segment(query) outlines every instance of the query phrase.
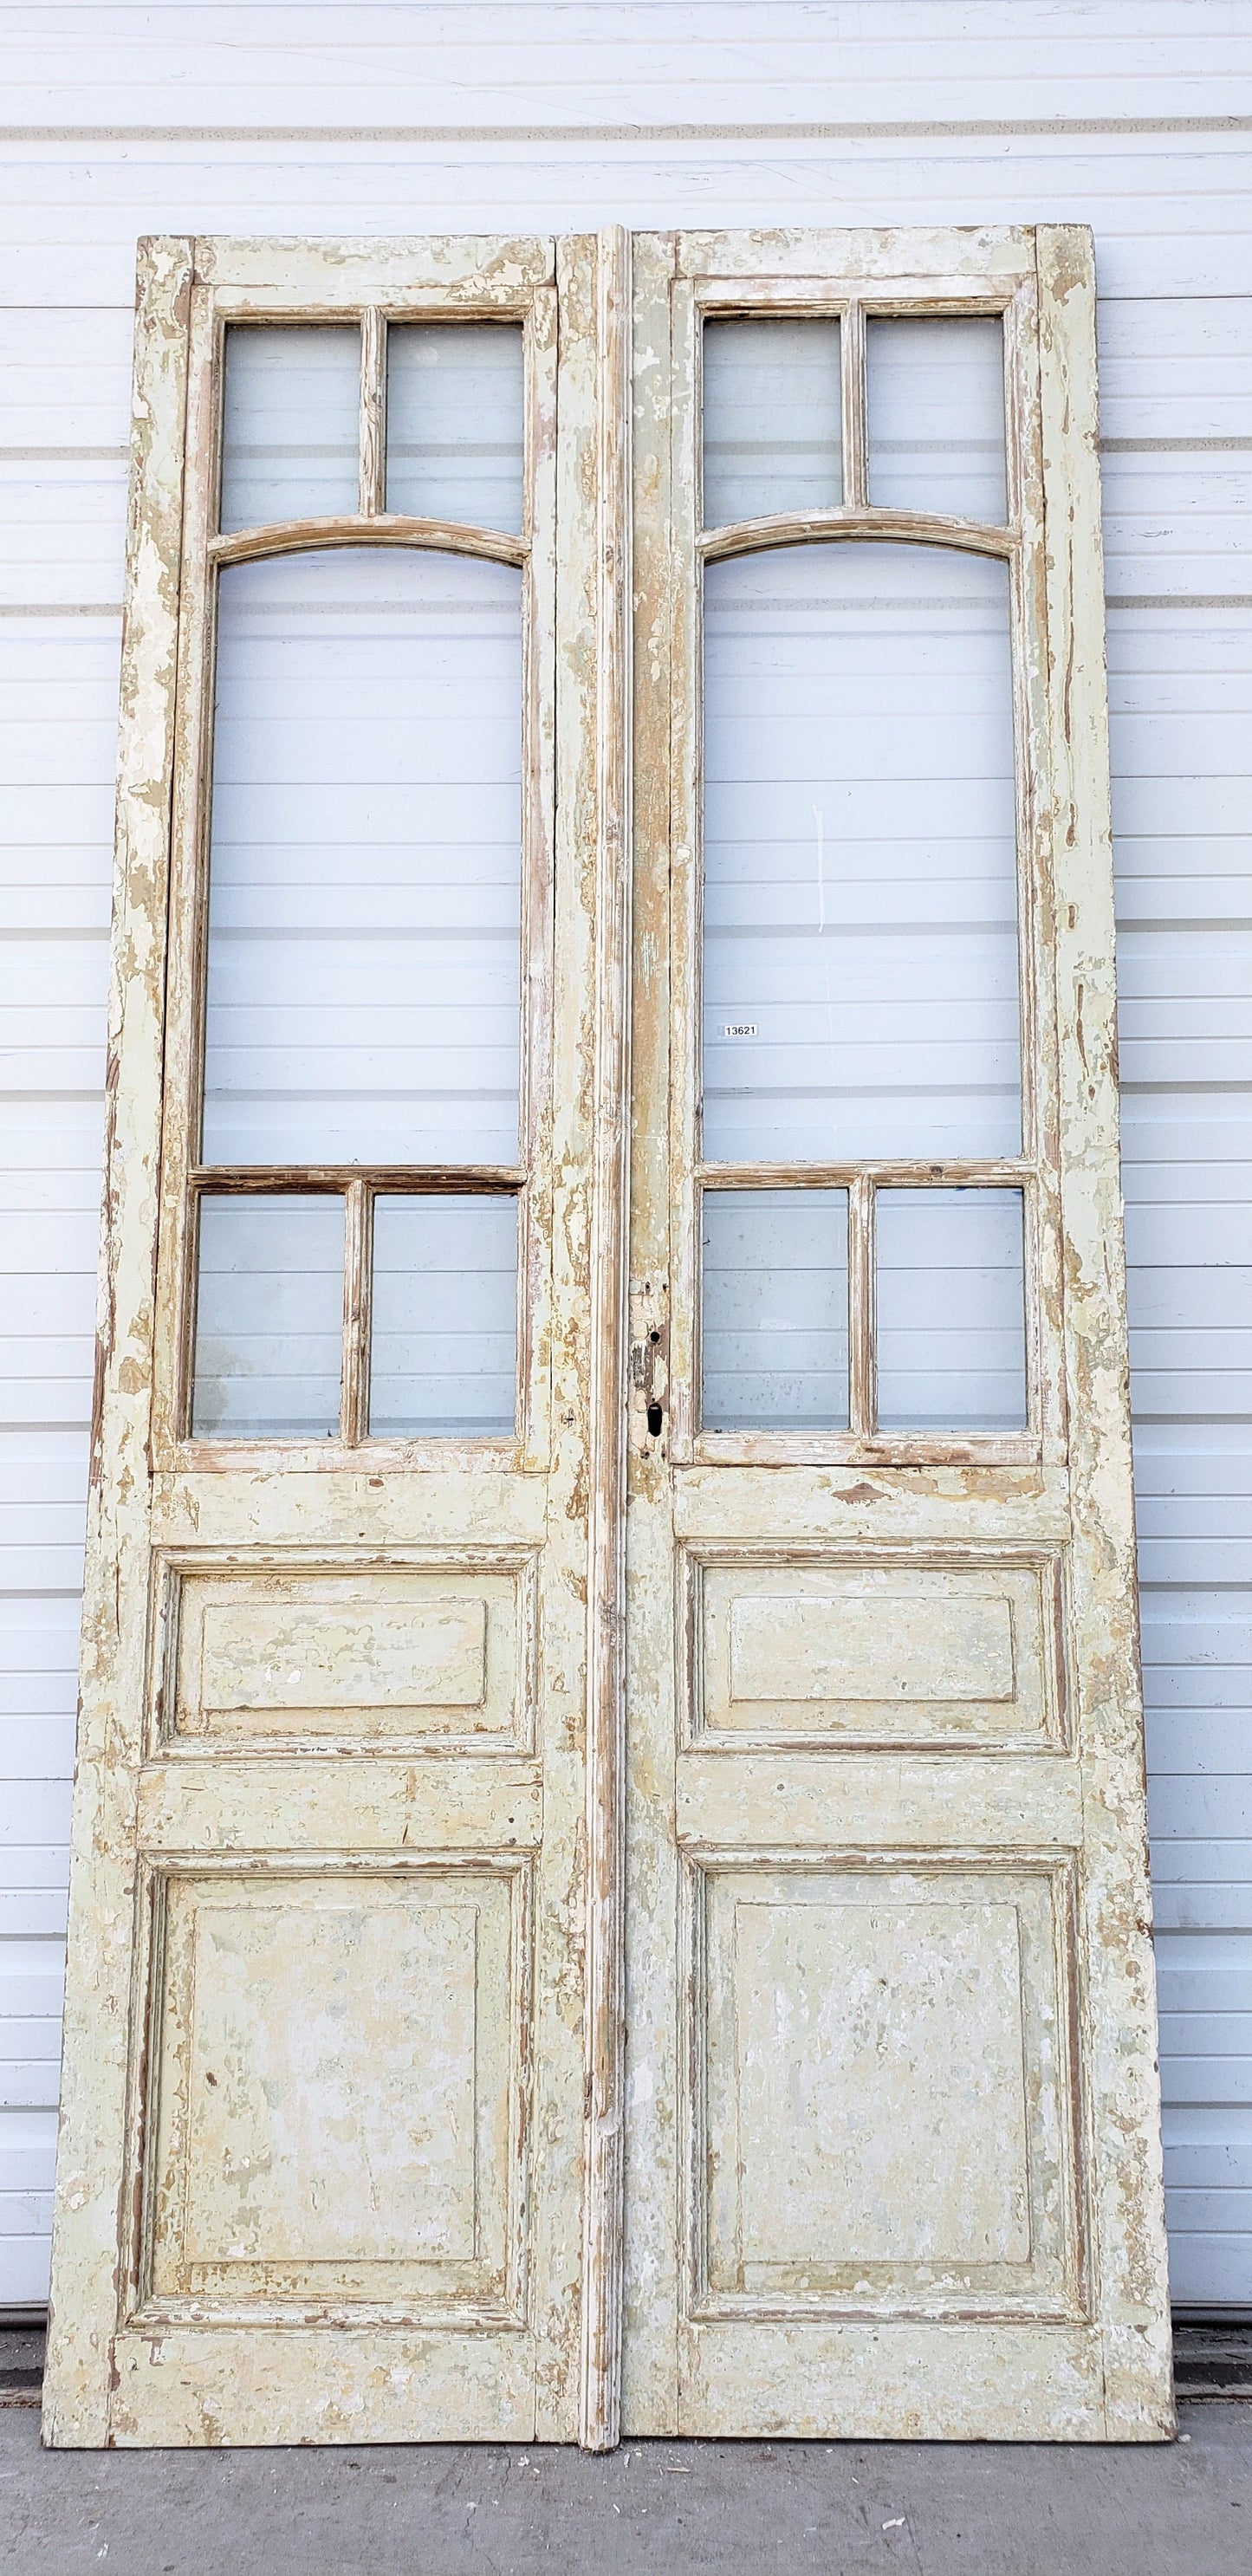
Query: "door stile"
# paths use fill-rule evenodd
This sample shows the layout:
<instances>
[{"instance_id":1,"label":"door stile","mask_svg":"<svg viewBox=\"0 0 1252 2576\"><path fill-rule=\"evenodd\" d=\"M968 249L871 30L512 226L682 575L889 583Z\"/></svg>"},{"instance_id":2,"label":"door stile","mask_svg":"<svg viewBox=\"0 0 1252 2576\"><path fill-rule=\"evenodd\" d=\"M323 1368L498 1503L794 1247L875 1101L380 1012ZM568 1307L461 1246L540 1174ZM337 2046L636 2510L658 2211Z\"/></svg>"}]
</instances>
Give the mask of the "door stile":
<instances>
[{"instance_id":1,"label":"door stile","mask_svg":"<svg viewBox=\"0 0 1252 2576\"><path fill-rule=\"evenodd\" d=\"M704 596L696 555L702 511L703 459L692 425L701 418L703 383L701 316L694 284L679 270L671 287L669 507L672 638L670 750L669 1077L666 1118L669 1143L670 1243L669 1259L671 1387L667 1450L672 1467L686 1467L696 1454L699 1323L697 1308L699 1202L695 1179L701 1078L701 952L704 908L702 870L703 732L697 675L702 663Z\"/></svg>"},{"instance_id":2,"label":"door stile","mask_svg":"<svg viewBox=\"0 0 1252 2576\"><path fill-rule=\"evenodd\" d=\"M624 1680L627 1256L630 1118L629 1114L631 573L631 288L629 235L613 226L596 242L597 435L596 760L595 940L596 986L591 1175L587 1712L587 1906L585 1976L586 2114L580 2439L592 2451L612 2449L619 2436L623 2289L624 1875Z\"/></svg>"},{"instance_id":3,"label":"door stile","mask_svg":"<svg viewBox=\"0 0 1252 2576\"><path fill-rule=\"evenodd\" d=\"M1061 1355L1062 1272L1059 1105L1059 1054L1055 962L1056 902L1050 822L1053 793L1052 713L1047 674L1048 597L1043 454L1040 425L1039 293L1033 273L1023 278L1004 314L1008 504L1022 539L1010 562L1014 723L1019 746L1016 787L1020 939L1019 966L1028 1388L1045 1482L1064 1494L1067 1453L1066 1389Z\"/></svg>"},{"instance_id":4,"label":"door stile","mask_svg":"<svg viewBox=\"0 0 1252 2576\"><path fill-rule=\"evenodd\" d=\"M669 1455L672 1441L669 1334L670 1192L670 929L676 705L671 676L683 659L675 627L671 485L673 238L649 233L634 242L634 554L635 592L631 1187L627 1626L627 1881L628 1887L625 2201L626 2254L622 2419L626 2431L676 2432L678 2403L674 2319L678 2292L677 2035L672 2005L678 1888L672 1752L677 1720ZM649 1429L649 1406L661 1406L661 1430Z\"/></svg>"},{"instance_id":5,"label":"door stile","mask_svg":"<svg viewBox=\"0 0 1252 2576\"><path fill-rule=\"evenodd\" d=\"M1094 2181L1097 2292L1103 2335L1106 2422L1110 2439L1154 2439L1173 2427L1151 1917L1128 1378L1123 1210L1116 1154L1118 1068L1097 408L1094 251L1089 230L1071 226L1038 228L1041 406L1047 516L1048 683L1054 763L1053 835L1065 1269L1064 1326L1072 1529L1070 1580L1077 1667L1076 1733L1084 1755L1084 1867L1080 1901L1085 1921L1088 2156Z\"/></svg>"},{"instance_id":6,"label":"door stile","mask_svg":"<svg viewBox=\"0 0 1252 2576\"><path fill-rule=\"evenodd\" d=\"M147 1634L148 1467L154 1336L153 1216L159 1184L169 823L175 763L174 683L179 629L184 437L193 243L157 236L139 248L121 727L106 1087L104 1229L99 1278L69 1930L70 1954L91 1968L67 1984L58 2155L61 2215L49 2318L45 2438L96 2447L108 2438L108 2349L118 2309L117 2196L127 2123L127 2067L143 2004L133 1981L137 1741Z\"/></svg>"}]
</instances>

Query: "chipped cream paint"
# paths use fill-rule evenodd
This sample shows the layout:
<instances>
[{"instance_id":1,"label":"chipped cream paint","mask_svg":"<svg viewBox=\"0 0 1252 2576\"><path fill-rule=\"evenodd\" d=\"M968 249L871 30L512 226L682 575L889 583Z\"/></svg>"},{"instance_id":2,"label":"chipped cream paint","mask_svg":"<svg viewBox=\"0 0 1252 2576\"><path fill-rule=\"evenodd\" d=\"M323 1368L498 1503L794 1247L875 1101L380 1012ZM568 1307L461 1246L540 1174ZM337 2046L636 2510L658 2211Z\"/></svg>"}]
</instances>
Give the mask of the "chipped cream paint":
<instances>
[{"instance_id":1,"label":"chipped cream paint","mask_svg":"<svg viewBox=\"0 0 1252 2576\"><path fill-rule=\"evenodd\" d=\"M1113 1044L1113 961L1090 237L1044 231L657 236L636 245L636 823L633 1236L635 1385L646 1389L648 1318L668 1326L669 1410L662 1437L632 1439L628 1563L630 1704L625 2426L627 2432L1160 2440L1173 2430L1144 1821ZM697 1372L700 560L761 546L872 534L1003 554L1010 564L1017 743L1025 1150L1006 1165L838 1166L805 1177L850 1189L852 1429L839 1436L701 1434L692 1401ZM994 1440L893 1439L874 1430L871 1248L874 1181L1011 1180L1027 1194L1028 1432ZM698 498L699 318L702 312L840 312L846 353L843 508L702 536ZM862 368L865 311L1004 313L1010 528L994 530L867 508ZM858 1578L882 1615L872 1631L846 1615ZM783 1173L719 1167L718 1181L777 1187Z\"/></svg>"},{"instance_id":2,"label":"chipped cream paint","mask_svg":"<svg viewBox=\"0 0 1252 2576\"><path fill-rule=\"evenodd\" d=\"M691 1741L729 1729L739 1744L832 1741L846 1748L900 1742L940 1749L958 1742L1023 1749L1065 1745L1061 1560L1055 1553L992 1560L948 1552L928 1562L918 1550L905 1561L887 1554L840 1563L828 1546L817 1564L777 1563L770 1556L716 1548L684 1557L688 1582L686 1707Z\"/></svg>"},{"instance_id":3,"label":"chipped cream paint","mask_svg":"<svg viewBox=\"0 0 1252 2576\"><path fill-rule=\"evenodd\" d=\"M621 1131L621 1067L602 1039L624 939L600 940L597 915L622 849L622 687L625 523L606 479L606 450L624 437L615 373L625 245L613 236L552 243L148 244L141 262L112 1046L114 1114L102 1292L101 1391L75 1821L71 1986L45 2426L55 2444L611 2437L615 2352L598 2314L589 2394L582 2324L584 2166L614 2250L613 2173L585 2140L586 1963L612 2009L602 1910L621 1898L604 1842L589 1884L588 1654L599 1676L589 1712L614 1813L614 1608L614 1451L591 1375L613 1376L616 1312L603 1251L622 1222L605 1122ZM523 1193L518 1438L474 1443L367 1441L368 1192L433 1176L318 1172L305 1185L345 1188L349 1210L341 1437L325 1444L220 1444L186 1438L197 1124L214 563L228 554L275 551L273 530L221 548L213 540L222 322L228 317L363 314L361 518L287 533L293 543L443 543L525 561L525 1031L522 1159L478 1184ZM383 320L408 312L516 313L529 344L528 525L518 543L379 517ZM292 1176L214 1173L216 1186L288 1187ZM593 2109L606 2135L620 2116L613 2079ZM304 1644L314 1705L290 1659ZM414 2015L437 1995L437 2032Z\"/></svg>"},{"instance_id":4,"label":"chipped cream paint","mask_svg":"<svg viewBox=\"0 0 1252 2576\"><path fill-rule=\"evenodd\" d=\"M650 235L520 243L147 244L141 265L101 1333L47 2432L56 2443L549 2437L608 2447L620 2431L1159 2440L1172 2429L1147 1900L1120 1231L1090 240L1048 230ZM369 1190L413 1175L306 1174L350 1201L341 1439L265 1450L185 1439L204 835L213 565L277 546L275 530L213 538L218 346L223 317L363 314L361 514L285 529L281 544L401 542L522 560L528 585L526 1156L479 1185L526 1192L518 1443L363 1442ZM853 1428L833 1441L702 1435L694 1418L700 556L868 533L1005 554L1013 581L1026 1150L1012 1165L832 1168L851 1198ZM1013 1180L1027 1194L1029 1429L1001 1441L888 1440L873 1427L872 1193L880 1178ZM843 312L848 500L842 511L701 537L697 520L698 320L703 310ZM384 316L512 311L529 331L531 524L522 544L382 512ZM861 376L865 308L1005 314L1012 531L868 510ZM443 1995L438 2047L420 2046L392 1957ZM312 1708L280 1664L301 1636L324 1683ZM634 741L634 898L622 863ZM399 1603L415 1623L407 1680L394 1651ZM630 1133L629 1303L623 1175Z\"/></svg>"},{"instance_id":5,"label":"chipped cream paint","mask_svg":"<svg viewBox=\"0 0 1252 2576\"><path fill-rule=\"evenodd\" d=\"M594 603L599 675L595 709L596 808L601 818L592 901L599 945L593 1052L591 1295L591 1460L588 1673L585 2079L586 2094L580 2439L592 2451L614 2448L620 2432L623 2230L624 1951L626 1892L624 1861L624 1621L626 1426L623 1418L628 1320L630 842L631 510L630 505L631 277L629 236L616 227L601 237L597 266L598 448L596 463L597 585Z\"/></svg>"},{"instance_id":6,"label":"chipped cream paint","mask_svg":"<svg viewBox=\"0 0 1252 2576\"><path fill-rule=\"evenodd\" d=\"M153 1674L156 1696L152 1742L211 1733L256 1745L270 1735L318 1740L343 1737L347 1750L358 1733L447 1750L486 1735L523 1754L533 1751L535 1556L509 1561L488 1555L454 1573L433 1567L381 1567L372 1574L370 1601L361 1601L359 1568L252 1565L245 1573L196 1558L170 1566Z\"/></svg>"}]
</instances>

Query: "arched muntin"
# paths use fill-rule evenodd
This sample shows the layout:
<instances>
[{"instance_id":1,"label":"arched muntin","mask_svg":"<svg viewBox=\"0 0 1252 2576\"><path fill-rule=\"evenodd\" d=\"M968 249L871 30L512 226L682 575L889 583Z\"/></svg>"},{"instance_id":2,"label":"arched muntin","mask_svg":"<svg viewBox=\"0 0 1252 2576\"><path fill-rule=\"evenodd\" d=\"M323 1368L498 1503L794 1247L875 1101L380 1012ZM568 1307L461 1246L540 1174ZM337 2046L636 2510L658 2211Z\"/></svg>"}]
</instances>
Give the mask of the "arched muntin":
<instances>
[{"instance_id":1,"label":"arched muntin","mask_svg":"<svg viewBox=\"0 0 1252 2576\"><path fill-rule=\"evenodd\" d=\"M708 562L788 546L869 539L954 549L1010 559L1019 551L1019 537L1015 528L931 514L896 511L867 507L775 515L704 531L697 540L701 560Z\"/></svg>"},{"instance_id":2,"label":"arched muntin","mask_svg":"<svg viewBox=\"0 0 1252 2576\"><path fill-rule=\"evenodd\" d=\"M328 548L401 547L470 555L524 567L532 551L527 539L472 525L394 514L327 516L277 522L213 538L209 547L210 561L218 566Z\"/></svg>"}]
</instances>

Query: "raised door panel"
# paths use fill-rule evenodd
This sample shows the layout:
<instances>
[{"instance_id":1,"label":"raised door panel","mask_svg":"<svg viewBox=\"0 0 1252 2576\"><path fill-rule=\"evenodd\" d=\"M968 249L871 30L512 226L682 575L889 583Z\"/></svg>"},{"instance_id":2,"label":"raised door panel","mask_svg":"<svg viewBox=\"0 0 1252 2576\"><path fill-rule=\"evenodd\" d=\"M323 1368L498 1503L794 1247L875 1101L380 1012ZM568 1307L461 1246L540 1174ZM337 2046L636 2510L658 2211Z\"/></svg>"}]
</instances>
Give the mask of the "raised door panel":
<instances>
[{"instance_id":1,"label":"raised door panel","mask_svg":"<svg viewBox=\"0 0 1252 2576\"><path fill-rule=\"evenodd\" d=\"M690 1663L687 1697L689 1740L706 1748L804 1744L1002 1747L1006 1750L1057 1748L1065 1743L1061 1562L1051 1553L874 1557L869 1551L839 1559L708 1550L685 1554Z\"/></svg>"},{"instance_id":2,"label":"raised door panel","mask_svg":"<svg viewBox=\"0 0 1252 2576\"><path fill-rule=\"evenodd\" d=\"M529 1980L526 1873L419 1869L162 1873L152 1886L151 2115L138 2324L194 2313L204 2322L306 2312L310 2302L343 2316L361 2302L411 2318L523 2323L522 2244Z\"/></svg>"},{"instance_id":3,"label":"raised door panel","mask_svg":"<svg viewBox=\"0 0 1252 2576\"><path fill-rule=\"evenodd\" d=\"M450 1550L443 1563L381 1570L372 1565L284 1568L273 1560L209 1565L188 1556L171 1562L155 1732L167 1746L212 1744L254 1751L272 1741L403 1742L407 1747L521 1752L533 1751L537 1557L498 1555L468 1566Z\"/></svg>"},{"instance_id":4,"label":"raised door panel","mask_svg":"<svg viewBox=\"0 0 1252 2576\"><path fill-rule=\"evenodd\" d=\"M1071 2046L1072 1892L1065 1863L1029 1871L1008 1861L993 1867L957 1855L914 1869L885 1856L853 1862L742 1863L730 1855L692 1867L693 2011L691 2318L866 2316L1075 2315L1085 2304L1075 2193L1077 2086Z\"/></svg>"}]
</instances>

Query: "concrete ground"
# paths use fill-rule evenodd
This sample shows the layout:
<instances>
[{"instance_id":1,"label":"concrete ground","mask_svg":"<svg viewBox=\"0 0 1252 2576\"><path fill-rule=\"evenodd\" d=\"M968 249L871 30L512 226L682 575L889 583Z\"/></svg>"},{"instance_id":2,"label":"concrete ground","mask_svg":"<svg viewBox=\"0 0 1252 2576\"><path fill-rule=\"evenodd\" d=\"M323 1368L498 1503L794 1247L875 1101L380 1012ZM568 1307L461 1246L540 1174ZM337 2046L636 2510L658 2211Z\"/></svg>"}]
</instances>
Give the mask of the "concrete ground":
<instances>
[{"instance_id":1,"label":"concrete ground","mask_svg":"<svg viewBox=\"0 0 1252 2576\"><path fill-rule=\"evenodd\" d=\"M1252 2568L1252 2403L1215 2400L1184 2403L1177 2447L1118 2448L790 2443L630 2443L605 2460L566 2450L493 2446L216 2452L47 2453L40 2448L36 2374L9 2345L8 2385L0 2399L0 2565L20 2576L67 2576L103 2568L109 2576L405 2576L714 2576L757 2576L771 2568L843 2576L904 2569L911 2576L1248 2576Z\"/></svg>"}]
</instances>

